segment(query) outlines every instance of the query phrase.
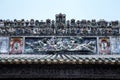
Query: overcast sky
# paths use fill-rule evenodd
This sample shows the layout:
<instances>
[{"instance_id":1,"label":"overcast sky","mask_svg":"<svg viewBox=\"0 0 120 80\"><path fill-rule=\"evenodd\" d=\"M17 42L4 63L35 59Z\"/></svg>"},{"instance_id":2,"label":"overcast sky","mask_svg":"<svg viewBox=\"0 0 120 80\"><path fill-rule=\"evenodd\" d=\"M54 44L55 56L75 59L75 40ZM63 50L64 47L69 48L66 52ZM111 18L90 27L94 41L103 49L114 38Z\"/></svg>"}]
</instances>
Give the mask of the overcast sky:
<instances>
[{"instance_id":1,"label":"overcast sky","mask_svg":"<svg viewBox=\"0 0 120 80\"><path fill-rule=\"evenodd\" d=\"M16 18L17 19L32 19L45 20L49 18L50 19L55 19L55 14L62 13L66 14L67 18L67 20L73 18L77 20L85 19L89 20L94 19L98 20L100 19L104 19L109 21L114 20L120 20L120 0L0 0L0 18L3 19L10 19L12 20Z\"/></svg>"}]
</instances>

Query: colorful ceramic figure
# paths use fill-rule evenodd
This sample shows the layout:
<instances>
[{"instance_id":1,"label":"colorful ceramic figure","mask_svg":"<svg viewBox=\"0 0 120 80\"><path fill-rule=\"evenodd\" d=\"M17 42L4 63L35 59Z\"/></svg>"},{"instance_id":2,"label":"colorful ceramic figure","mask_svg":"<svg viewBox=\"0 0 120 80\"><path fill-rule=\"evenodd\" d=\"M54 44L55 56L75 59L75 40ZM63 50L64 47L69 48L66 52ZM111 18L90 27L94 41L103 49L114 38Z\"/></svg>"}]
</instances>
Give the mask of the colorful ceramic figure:
<instances>
[{"instance_id":1,"label":"colorful ceramic figure","mask_svg":"<svg viewBox=\"0 0 120 80\"><path fill-rule=\"evenodd\" d=\"M16 38L11 38L10 43L10 53L13 54L17 54L17 53L21 54L23 50L23 39L18 37Z\"/></svg>"},{"instance_id":2,"label":"colorful ceramic figure","mask_svg":"<svg viewBox=\"0 0 120 80\"><path fill-rule=\"evenodd\" d=\"M103 37L99 39L100 46L99 44L100 48L99 46L100 52L99 50L100 54L109 54L110 52L110 42L109 38Z\"/></svg>"}]
</instances>

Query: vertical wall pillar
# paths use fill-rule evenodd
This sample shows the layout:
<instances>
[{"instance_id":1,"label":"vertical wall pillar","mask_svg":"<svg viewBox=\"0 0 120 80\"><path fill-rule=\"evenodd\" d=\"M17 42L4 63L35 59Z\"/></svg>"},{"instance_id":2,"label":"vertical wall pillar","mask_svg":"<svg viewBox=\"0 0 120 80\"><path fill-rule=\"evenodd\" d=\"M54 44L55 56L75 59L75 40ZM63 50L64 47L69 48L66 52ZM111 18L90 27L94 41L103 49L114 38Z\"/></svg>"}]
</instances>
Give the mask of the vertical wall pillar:
<instances>
[{"instance_id":1,"label":"vertical wall pillar","mask_svg":"<svg viewBox=\"0 0 120 80\"><path fill-rule=\"evenodd\" d=\"M112 39L111 35L109 38L110 40L110 54L113 54L111 50L112 48L111 44L112 45L111 43Z\"/></svg>"},{"instance_id":2,"label":"vertical wall pillar","mask_svg":"<svg viewBox=\"0 0 120 80\"><path fill-rule=\"evenodd\" d=\"M23 54L26 52L24 51L25 49L25 35L23 38Z\"/></svg>"},{"instance_id":3,"label":"vertical wall pillar","mask_svg":"<svg viewBox=\"0 0 120 80\"><path fill-rule=\"evenodd\" d=\"M9 35L8 40L8 54L10 54L10 41L11 37Z\"/></svg>"},{"instance_id":4,"label":"vertical wall pillar","mask_svg":"<svg viewBox=\"0 0 120 80\"><path fill-rule=\"evenodd\" d=\"M8 51L10 55L11 52L11 45L10 44L12 36L9 36L9 50Z\"/></svg>"},{"instance_id":5,"label":"vertical wall pillar","mask_svg":"<svg viewBox=\"0 0 120 80\"><path fill-rule=\"evenodd\" d=\"M100 51L99 46L99 37L97 35L97 54L99 54L99 49Z\"/></svg>"}]
</instances>

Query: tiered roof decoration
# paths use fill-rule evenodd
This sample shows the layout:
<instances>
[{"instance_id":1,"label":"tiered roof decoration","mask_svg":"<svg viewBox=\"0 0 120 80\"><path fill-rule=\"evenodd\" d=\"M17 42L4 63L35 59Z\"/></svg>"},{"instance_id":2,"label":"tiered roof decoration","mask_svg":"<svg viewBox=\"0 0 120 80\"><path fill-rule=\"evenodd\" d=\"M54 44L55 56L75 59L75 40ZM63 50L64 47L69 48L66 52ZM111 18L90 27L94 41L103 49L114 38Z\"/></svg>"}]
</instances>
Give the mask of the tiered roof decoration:
<instances>
[{"instance_id":1,"label":"tiered roof decoration","mask_svg":"<svg viewBox=\"0 0 120 80\"><path fill-rule=\"evenodd\" d=\"M55 20L47 19L45 20L47 21L38 20L30 19L32 20L27 20L21 19L23 20L17 20L15 19L14 21L10 20L0 20L0 63L33 63L54 64L62 64L66 63L75 64L103 64L101 63L108 64L119 64L120 44L120 22L118 21L111 21L109 22L102 19L98 21L94 20L96 19L90 20L77 20L73 19L69 20L66 20L66 15L61 13L55 15Z\"/></svg>"},{"instance_id":2,"label":"tiered roof decoration","mask_svg":"<svg viewBox=\"0 0 120 80\"><path fill-rule=\"evenodd\" d=\"M66 15L61 13L56 15L56 20L53 20L47 19L45 22L41 20L42 21L31 19L30 21L28 20L23 20L25 19L20 20L16 20L16 18L14 21L8 20L0 20L0 32L1 36L35 36L33 35L40 36L51 36L49 35L54 36L72 36L70 35L79 36L106 36L104 35L109 36L115 36L119 35L119 29L120 25L119 21L114 21L108 22L104 20L100 20L98 21L94 20L94 19L90 21L91 20L77 20L73 19L69 20L66 21Z\"/></svg>"},{"instance_id":3,"label":"tiered roof decoration","mask_svg":"<svg viewBox=\"0 0 120 80\"><path fill-rule=\"evenodd\" d=\"M7 55L4 55L0 56L0 63L5 64L114 64L112 65L116 64L119 65L120 63L120 56L118 55L113 56L112 54L112 56L110 55L104 56L106 55L68 55L64 54L60 55L61 54L57 54L53 55L18 55L20 56L16 55L10 55L12 56Z\"/></svg>"}]
</instances>

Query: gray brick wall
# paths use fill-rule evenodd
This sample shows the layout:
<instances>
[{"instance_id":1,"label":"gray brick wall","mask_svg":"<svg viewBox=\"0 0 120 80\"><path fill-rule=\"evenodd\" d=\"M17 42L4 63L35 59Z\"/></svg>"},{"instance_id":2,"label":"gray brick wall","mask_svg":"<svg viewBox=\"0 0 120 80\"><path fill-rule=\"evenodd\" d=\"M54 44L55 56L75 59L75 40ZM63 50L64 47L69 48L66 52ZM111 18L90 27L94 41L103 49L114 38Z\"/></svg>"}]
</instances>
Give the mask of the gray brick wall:
<instances>
[{"instance_id":1,"label":"gray brick wall","mask_svg":"<svg viewBox=\"0 0 120 80\"><path fill-rule=\"evenodd\" d=\"M112 79L120 79L120 65L110 65L108 64L109 65L102 64L104 65L90 64L86 65L86 64L79 65L69 64L43 64L45 65L41 64L17 64L19 65L11 64L0 64L0 78L86 78L84 79L88 78L101 79L99 78Z\"/></svg>"}]
</instances>

